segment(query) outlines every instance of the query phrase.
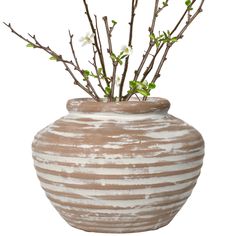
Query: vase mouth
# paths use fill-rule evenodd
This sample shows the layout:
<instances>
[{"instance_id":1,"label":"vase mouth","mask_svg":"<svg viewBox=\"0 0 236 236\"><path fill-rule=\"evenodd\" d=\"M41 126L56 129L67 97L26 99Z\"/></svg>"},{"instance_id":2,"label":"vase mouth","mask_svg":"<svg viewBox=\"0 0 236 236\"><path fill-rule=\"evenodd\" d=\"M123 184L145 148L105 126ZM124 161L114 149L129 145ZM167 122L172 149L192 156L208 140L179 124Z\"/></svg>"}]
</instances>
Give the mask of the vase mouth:
<instances>
[{"instance_id":1,"label":"vase mouth","mask_svg":"<svg viewBox=\"0 0 236 236\"><path fill-rule=\"evenodd\" d=\"M138 99L134 98L133 98L128 101L108 102L105 99L98 102L90 98L80 98L72 99L68 100L67 105L67 110L70 112L83 112L87 113L94 112L103 112L107 113L109 112L116 113L120 113L139 114L153 112L166 112L168 111L170 107L170 103L167 99L156 97L151 97L144 101L139 101Z\"/></svg>"}]
</instances>

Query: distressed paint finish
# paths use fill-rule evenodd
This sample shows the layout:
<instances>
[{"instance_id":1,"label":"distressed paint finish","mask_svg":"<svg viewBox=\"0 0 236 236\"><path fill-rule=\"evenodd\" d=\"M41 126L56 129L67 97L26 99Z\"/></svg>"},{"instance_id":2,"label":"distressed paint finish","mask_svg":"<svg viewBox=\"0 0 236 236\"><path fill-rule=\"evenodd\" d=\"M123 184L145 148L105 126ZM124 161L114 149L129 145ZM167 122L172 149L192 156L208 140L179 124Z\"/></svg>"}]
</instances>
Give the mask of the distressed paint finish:
<instances>
[{"instance_id":1,"label":"distressed paint finish","mask_svg":"<svg viewBox=\"0 0 236 236\"><path fill-rule=\"evenodd\" d=\"M136 232L157 229L166 225L171 221L184 204L190 195L200 173L204 152L204 142L199 132L181 120L167 114L170 105L167 100L159 98L153 98L145 102L132 101L115 103L95 102L88 99L77 99L69 100L67 104L69 114L45 128L36 135L32 145L34 162L38 177L42 186L51 202L60 214L71 226L88 231L111 233L121 233Z\"/></svg>"}]
</instances>

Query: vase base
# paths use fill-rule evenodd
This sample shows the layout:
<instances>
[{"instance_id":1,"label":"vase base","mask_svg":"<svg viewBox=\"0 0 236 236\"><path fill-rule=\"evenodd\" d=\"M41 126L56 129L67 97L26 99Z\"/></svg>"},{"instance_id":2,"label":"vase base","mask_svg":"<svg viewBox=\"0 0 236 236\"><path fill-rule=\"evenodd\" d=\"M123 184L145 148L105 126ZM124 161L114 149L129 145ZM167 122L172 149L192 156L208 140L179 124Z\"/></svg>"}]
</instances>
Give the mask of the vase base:
<instances>
[{"instance_id":1,"label":"vase base","mask_svg":"<svg viewBox=\"0 0 236 236\"><path fill-rule=\"evenodd\" d=\"M99 227L93 226L95 227L89 226L87 227L83 225L67 223L74 228L88 232L99 233L111 233L115 234L128 233L135 233L144 232L148 231L157 230L164 227L168 225L172 220L161 224L160 224L145 226L133 226L132 228L132 224L130 227L123 228L113 227L107 228L109 227Z\"/></svg>"}]
</instances>

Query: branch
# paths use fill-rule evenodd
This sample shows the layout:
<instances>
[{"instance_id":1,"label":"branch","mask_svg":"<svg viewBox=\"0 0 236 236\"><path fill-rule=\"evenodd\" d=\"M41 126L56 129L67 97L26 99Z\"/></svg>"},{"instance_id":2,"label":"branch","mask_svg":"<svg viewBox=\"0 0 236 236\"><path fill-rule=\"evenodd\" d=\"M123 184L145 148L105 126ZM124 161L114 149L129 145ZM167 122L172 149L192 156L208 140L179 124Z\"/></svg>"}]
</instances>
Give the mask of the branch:
<instances>
[{"instance_id":1,"label":"branch","mask_svg":"<svg viewBox=\"0 0 236 236\"><path fill-rule=\"evenodd\" d=\"M74 35L72 34L71 33L69 29L69 32L70 42L69 42L71 49L76 65L75 70L78 70L79 72L82 76L83 78L84 76L84 71L82 70L81 69L79 65L78 60L76 56L73 44L73 39ZM89 79L89 78L86 79L87 87L92 93L93 93L97 100L99 100L100 99Z\"/></svg>"},{"instance_id":2,"label":"branch","mask_svg":"<svg viewBox=\"0 0 236 236\"><path fill-rule=\"evenodd\" d=\"M97 32L94 26L90 13L87 2L86 0L83 0L86 11L85 14L86 14L92 31L94 35L94 43L99 56L100 61L102 69L103 69L103 73L105 76L105 80L108 86L109 86L109 81L107 79L107 75L106 71L104 58L103 55L102 50L99 45L99 43L97 37L98 37Z\"/></svg>"},{"instance_id":3,"label":"branch","mask_svg":"<svg viewBox=\"0 0 236 236\"><path fill-rule=\"evenodd\" d=\"M152 49L155 44L151 38L149 44L149 45L144 55L143 54L143 58L138 68L135 72L134 81L138 80L138 78L143 68ZM159 0L155 0L155 3L153 17L151 27L148 28L150 35L153 34L156 22L158 15L164 8L168 6L168 2L167 0L167 5L163 5L163 7L159 7Z\"/></svg>"},{"instance_id":4,"label":"branch","mask_svg":"<svg viewBox=\"0 0 236 236\"><path fill-rule=\"evenodd\" d=\"M155 63L156 58L163 47L165 45L162 43L159 48L157 48L153 58L152 59L150 63L144 72L141 81L142 82L144 81L152 70ZM181 16L179 20L172 30L170 35L173 35L179 27L181 23L182 23L186 16L188 12L188 10L186 9L182 16ZM192 5L193 7L193 5L196 1L197 0L193 0L191 7Z\"/></svg>"},{"instance_id":5,"label":"branch","mask_svg":"<svg viewBox=\"0 0 236 236\"><path fill-rule=\"evenodd\" d=\"M134 25L135 12L138 5L138 0L132 0L131 16L131 20L129 24L130 25L130 29L129 36L128 46L132 48L133 31ZM129 56L128 56L125 61L124 71L123 72L121 82L120 84L119 99L121 102L123 90L124 84L128 70L129 62Z\"/></svg>"},{"instance_id":6,"label":"branch","mask_svg":"<svg viewBox=\"0 0 236 236\"><path fill-rule=\"evenodd\" d=\"M99 84L98 85L102 90L104 93L104 94L106 93L104 87L102 85L100 76L97 65L96 60L96 54L97 52L94 45L93 46L93 54L94 52L93 60L93 64L92 62L88 62L92 65L93 65L94 69L95 69Z\"/></svg>"},{"instance_id":7,"label":"branch","mask_svg":"<svg viewBox=\"0 0 236 236\"><path fill-rule=\"evenodd\" d=\"M169 51L171 47L174 43L173 42L171 43L167 43L167 45L161 60L156 72L152 80L152 83L155 83L156 81L161 75L160 73L162 68L164 64L167 59L167 56ZM194 20L199 14L203 11L202 8L203 5L205 0L202 0L199 7L198 8L194 15L189 18L189 16L188 15L188 20L185 25L182 29L177 36L177 39L179 39L183 37L183 34ZM193 4L195 1L192 2L192 3Z\"/></svg>"},{"instance_id":8,"label":"branch","mask_svg":"<svg viewBox=\"0 0 236 236\"><path fill-rule=\"evenodd\" d=\"M151 38L150 39L149 45L144 55L143 56L142 60L138 68L134 73L135 73L134 79L132 80L137 81L140 74L145 64L148 57L149 56L152 49L155 44ZM153 34L154 32L155 27L157 18L159 14L164 8L168 6L168 0L167 0L167 4L162 6L163 7L159 7L159 0L155 0L155 2L153 16L151 25L148 30L149 31L149 35ZM128 101L132 95L130 94L128 94L125 97ZM154 56L153 59L155 61L156 56Z\"/></svg>"},{"instance_id":9,"label":"branch","mask_svg":"<svg viewBox=\"0 0 236 236\"><path fill-rule=\"evenodd\" d=\"M106 30L107 37L108 43L108 53L109 53L111 57L113 53L112 40L111 42L112 32L112 28L109 27L108 20L107 16L104 16L103 18ZM115 60L111 58L112 60L113 67L113 71L111 81L111 87L110 100L112 101L114 97L115 87L116 73L118 64Z\"/></svg>"},{"instance_id":10,"label":"branch","mask_svg":"<svg viewBox=\"0 0 236 236\"><path fill-rule=\"evenodd\" d=\"M35 35L28 34L33 40L33 41L28 39L24 37L14 30L10 23L8 24L4 22L3 22L11 31L13 33L26 42L30 44L35 48L37 48L41 49L46 52L50 55L56 58L56 60L62 62L64 65L66 69L66 71L68 71L72 77L74 81L74 84L78 86L82 89L92 97L96 100L97 100L94 96L90 91L89 89L88 89L80 83L72 72L68 65L68 64L74 66L72 67L76 68L76 65L71 61L70 61L63 59L62 55L60 55L54 51L48 46L46 47L41 44L37 39Z\"/></svg>"}]
</instances>

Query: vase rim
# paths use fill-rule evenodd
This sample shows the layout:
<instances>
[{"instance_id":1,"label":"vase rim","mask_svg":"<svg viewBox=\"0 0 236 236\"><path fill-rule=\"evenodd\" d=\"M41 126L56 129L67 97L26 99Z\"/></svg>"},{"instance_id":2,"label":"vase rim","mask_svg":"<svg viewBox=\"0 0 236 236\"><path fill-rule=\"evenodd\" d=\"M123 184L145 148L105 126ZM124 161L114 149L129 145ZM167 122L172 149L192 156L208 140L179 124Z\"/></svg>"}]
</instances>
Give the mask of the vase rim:
<instances>
[{"instance_id":1,"label":"vase rim","mask_svg":"<svg viewBox=\"0 0 236 236\"><path fill-rule=\"evenodd\" d=\"M151 97L144 101L139 101L138 99L134 98L128 101L108 102L105 99L98 102L90 98L77 98L68 100L67 105L67 110L70 112L103 112L122 113L126 113L135 114L153 112L166 112L168 111L170 107L170 103L167 99L156 97Z\"/></svg>"}]
</instances>

